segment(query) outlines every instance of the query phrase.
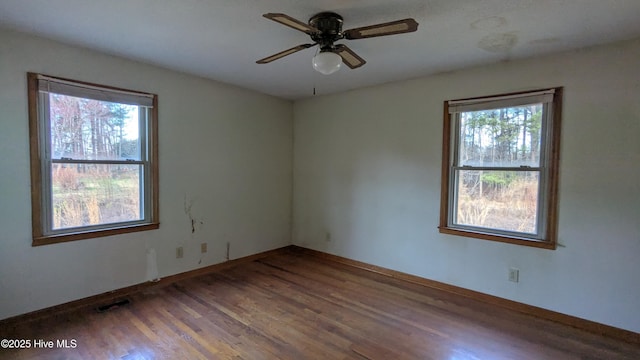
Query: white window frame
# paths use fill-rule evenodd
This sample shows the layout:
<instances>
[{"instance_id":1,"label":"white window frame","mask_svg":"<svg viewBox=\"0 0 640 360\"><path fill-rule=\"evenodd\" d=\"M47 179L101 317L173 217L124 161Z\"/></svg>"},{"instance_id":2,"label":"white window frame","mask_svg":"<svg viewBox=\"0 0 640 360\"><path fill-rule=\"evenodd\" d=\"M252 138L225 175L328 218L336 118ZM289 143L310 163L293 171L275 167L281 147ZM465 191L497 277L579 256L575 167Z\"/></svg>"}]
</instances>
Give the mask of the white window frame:
<instances>
[{"instance_id":1,"label":"white window frame","mask_svg":"<svg viewBox=\"0 0 640 360\"><path fill-rule=\"evenodd\" d=\"M440 232L450 234L551 249L555 249L557 241L557 197L559 150L562 88L552 88L542 90L466 99L445 101L444 108L443 159L441 201ZM525 165L509 167L482 166L463 164L459 163L461 113L475 111L509 108L540 103L544 104L541 128L540 159L539 166L535 167ZM539 174L536 230L532 233L522 232L460 224L457 220L458 176L461 170L531 172L535 172Z\"/></svg>"},{"instance_id":2,"label":"white window frame","mask_svg":"<svg viewBox=\"0 0 640 360\"><path fill-rule=\"evenodd\" d=\"M157 125L157 95L77 81L28 72L30 134L31 156L33 246L105 236L131 232L155 229L159 228L158 215ZM51 171L53 164L128 165L141 165L140 184L140 211L141 219L130 221L57 229L53 226ZM51 153L51 145L49 95L51 93L138 106L139 117L138 121L140 149L140 159L124 159L112 160L90 159L54 158Z\"/></svg>"}]
</instances>

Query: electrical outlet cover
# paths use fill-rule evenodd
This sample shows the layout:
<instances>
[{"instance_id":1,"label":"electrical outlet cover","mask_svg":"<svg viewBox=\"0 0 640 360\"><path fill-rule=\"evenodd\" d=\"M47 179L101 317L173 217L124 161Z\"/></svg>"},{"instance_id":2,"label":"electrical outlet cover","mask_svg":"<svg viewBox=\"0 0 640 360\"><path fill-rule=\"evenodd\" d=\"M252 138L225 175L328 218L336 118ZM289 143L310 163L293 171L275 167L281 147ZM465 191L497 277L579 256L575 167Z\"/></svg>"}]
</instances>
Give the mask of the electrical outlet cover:
<instances>
[{"instance_id":1,"label":"electrical outlet cover","mask_svg":"<svg viewBox=\"0 0 640 360\"><path fill-rule=\"evenodd\" d=\"M519 282L519 269L514 268L510 268L509 271L509 281L514 282Z\"/></svg>"}]
</instances>

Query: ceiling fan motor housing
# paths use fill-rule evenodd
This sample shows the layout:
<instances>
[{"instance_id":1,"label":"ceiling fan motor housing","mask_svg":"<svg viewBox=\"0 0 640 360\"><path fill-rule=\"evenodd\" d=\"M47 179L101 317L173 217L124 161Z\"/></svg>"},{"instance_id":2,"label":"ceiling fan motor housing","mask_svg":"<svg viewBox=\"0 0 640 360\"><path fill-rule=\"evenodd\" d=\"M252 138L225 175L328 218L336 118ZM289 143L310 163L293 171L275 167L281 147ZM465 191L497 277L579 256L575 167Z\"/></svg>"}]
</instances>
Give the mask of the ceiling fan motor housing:
<instances>
[{"instance_id":1,"label":"ceiling fan motor housing","mask_svg":"<svg viewBox=\"0 0 640 360\"><path fill-rule=\"evenodd\" d=\"M309 21L309 25L319 30L321 32L310 34L312 39L320 45L321 51L331 51L334 47L333 42L343 38L342 30L343 18L338 14L331 12L322 12L311 17Z\"/></svg>"}]
</instances>

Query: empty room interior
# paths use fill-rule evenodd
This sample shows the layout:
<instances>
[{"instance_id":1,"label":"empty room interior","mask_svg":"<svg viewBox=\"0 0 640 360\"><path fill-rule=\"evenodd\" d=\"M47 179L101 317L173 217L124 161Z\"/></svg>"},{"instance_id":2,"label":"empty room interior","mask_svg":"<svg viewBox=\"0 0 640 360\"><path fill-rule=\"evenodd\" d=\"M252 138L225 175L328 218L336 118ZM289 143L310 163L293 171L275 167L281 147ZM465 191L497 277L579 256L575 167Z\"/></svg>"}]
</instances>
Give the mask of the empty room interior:
<instances>
[{"instance_id":1,"label":"empty room interior","mask_svg":"<svg viewBox=\"0 0 640 360\"><path fill-rule=\"evenodd\" d=\"M640 0L529 1L491 0L323 1L169 1L2 0L0 10L0 358L139 359L640 359Z\"/></svg>"}]
</instances>

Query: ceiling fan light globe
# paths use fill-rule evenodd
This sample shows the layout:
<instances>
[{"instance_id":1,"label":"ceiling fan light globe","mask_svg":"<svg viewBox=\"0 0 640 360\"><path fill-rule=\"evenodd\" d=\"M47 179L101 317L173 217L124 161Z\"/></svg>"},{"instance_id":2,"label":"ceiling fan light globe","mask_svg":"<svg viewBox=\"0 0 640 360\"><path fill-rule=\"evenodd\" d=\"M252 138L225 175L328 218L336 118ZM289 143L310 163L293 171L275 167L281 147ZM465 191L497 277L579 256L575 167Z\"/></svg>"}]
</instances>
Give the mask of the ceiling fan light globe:
<instances>
[{"instance_id":1,"label":"ceiling fan light globe","mask_svg":"<svg viewBox=\"0 0 640 360\"><path fill-rule=\"evenodd\" d=\"M321 52L314 56L312 60L313 66L315 70L325 75L328 75L334 73L340 69L342 63L342 59L339 55L329 51L324 51L326 52Z\"/></svg>"}]
</instances>

